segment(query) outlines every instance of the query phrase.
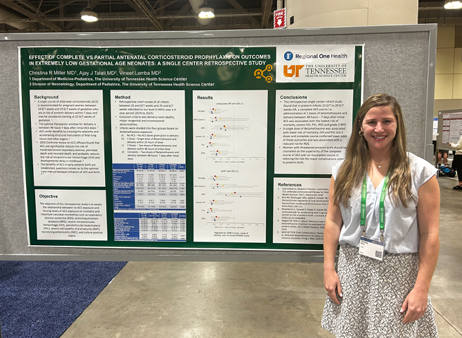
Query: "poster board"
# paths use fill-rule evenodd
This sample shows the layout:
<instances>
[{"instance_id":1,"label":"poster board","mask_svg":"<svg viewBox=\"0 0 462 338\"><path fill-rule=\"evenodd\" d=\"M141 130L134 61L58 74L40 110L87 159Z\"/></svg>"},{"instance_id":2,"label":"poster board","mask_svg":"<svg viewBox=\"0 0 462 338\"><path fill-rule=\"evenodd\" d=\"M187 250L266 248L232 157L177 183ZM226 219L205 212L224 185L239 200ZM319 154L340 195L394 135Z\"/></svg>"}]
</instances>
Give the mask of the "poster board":
<instances>
[{"instance_id":1,"label":"poster board","mask_svg":"<svg viewBox=\"0 0 462 338\"><path fill-rule=\"evenodd\" d=\"M321 249L331 167L343 159L353 119L362 99L363 45L311 45L307 46L219 47L97 47L19 47L26 183L30 245L143 248L219 248L317 250ZM286 183L293 180L288 174L297 176L297 184Z\"/></svg>"},{"instance_id":2,"label":"poster board","mask_svg":"<svg viewBox=\"0 0 462 338\"><path fill-rule=\"evenodd\" d=\"M72 34L60 34L51 40L52 34L44 34L45 43L35 36L32 42L29 37L18 35L15 41L2 42L2 53L6 54L3 59L19 63L17 47L64 48L70 45L68 39L73 39L72 46L79 48L96 48L100 46L111 48L137 48L141 46L174 48L207 48L225 43L227 47L265 48L283 45L364 45L364 71L363 90L366 97L372 93L386 92L397 97L403 108L408 129L414 132L409 140L409 150L423 157L427 156L427 136L431 137L431 124L428 125L430 132L425 131L427 117L421 115L432 103L431 60L434 56L436 29L435 25L386 27L312 30L292 30L288 32L259 31L243 32L214 32L214 40L210 41L210 32L187 34L182 33L140 34L117 34L93 34L83 37ZM7 200L3 218L14 222L2 222L2 232L6 234L3 238L2 255L20 257L31 255L36 258L48 255L55 257L78 257L88 259L134 259L251 260L309 260L320 253L321 245L289 244L281 243L275 248L258 247L254 244L242 243L232 246L227 243L217 243L189 248L180 245L174 248L163 242L155 251L139 249L150 247L145 244L132 249L93 247L86 242L81 248L71 248L65 241L57 247L28 247L26 232L23 228L26 220L17 210L25 211L24 194L17 185L17 168L22 167L20 157L14 152L13 161L6 165L16 165L16 171L9 171L9 179L1 182L9 186L14 207L9 209ZM266 164L267 172L273 173L271 179L266 176L266 212L273 208L275 179L287 179L285 187L305 188L296 180L314 178L329 178L328 174L299 175L291 173L275 173L275 161ZM13 121L14 134L5 136L4 148L8 151L17 148L21 130ZM19 85L12 76L12 84L4 84L4 95L17 96ZM9 116L18 116L20 108L19 99L6 106ZM391 43L402 52L399 58L393 53L382 52L383 46ZM403 84L396 81L397 75L388 70L394 67L401 74L409 72ZM184 126L194 125L193 115L186 114ZM44 195L53 195L52 186L36 186L37 194L41 187L48 191ZM404 69L401 57L413 60L413 64ZM267 130L275 130L275 120L267 119ZM402 87L413 88L407 97L400 95ZM186 149L186 163L189 157L194 157L194 147ZM267 144L266 154L274 157L273 150ZM194 230L187 228L186 236L194 236ZM194 181L194 175L186 173L186 180ZM71 193L78 188L69 186L65 188ZM285 88L291 89L296 88L293 84L287 83ZM186 131L186 145L192 140ZM17 75L20 68L10 67ZM105 175L106 186L112 181ZM101 236L114 236L109 231ZM113 196L106 196L106 200L113 200ZM276 100L267 100L273 103L276 107ZM266 221L274 216L271 212ZM3 67L2 72L7 71L8 67ZM16 94L11 94L14 87ZM46 243L51 246L56 243Z\"/></svg>"},{"instance_id":3,"label":"poster board","mask_svg":"<svg viewBox=\"0 0 462 338\"><path fill-rule=\"evenodd\" d=\"M438 124L437 145L437 149L446 150L455 150L450 147L449 143L453 143L457 144L462 133L462 109L457 110L444 110L438 112Z\"/></svg>"}]
</instances>

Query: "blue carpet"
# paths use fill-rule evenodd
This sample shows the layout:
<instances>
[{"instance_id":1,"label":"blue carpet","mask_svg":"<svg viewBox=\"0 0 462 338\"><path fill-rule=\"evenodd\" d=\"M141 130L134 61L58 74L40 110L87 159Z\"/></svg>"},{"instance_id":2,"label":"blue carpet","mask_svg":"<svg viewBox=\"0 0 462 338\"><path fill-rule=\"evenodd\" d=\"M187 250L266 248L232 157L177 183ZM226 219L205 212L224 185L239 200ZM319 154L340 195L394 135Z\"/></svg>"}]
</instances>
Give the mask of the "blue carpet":
<instances>
[{"instance_id":1,"label":"blue carpet","mask_svg":"<svg viewBox=\"0 0 462 338\"><path fill-rule=\"evenodd\" d=\"M0 317L2 338L59 338L65 331L111 281L124 266L127 262L34 262L0 261Z\"/></svg>"}]
</instances>

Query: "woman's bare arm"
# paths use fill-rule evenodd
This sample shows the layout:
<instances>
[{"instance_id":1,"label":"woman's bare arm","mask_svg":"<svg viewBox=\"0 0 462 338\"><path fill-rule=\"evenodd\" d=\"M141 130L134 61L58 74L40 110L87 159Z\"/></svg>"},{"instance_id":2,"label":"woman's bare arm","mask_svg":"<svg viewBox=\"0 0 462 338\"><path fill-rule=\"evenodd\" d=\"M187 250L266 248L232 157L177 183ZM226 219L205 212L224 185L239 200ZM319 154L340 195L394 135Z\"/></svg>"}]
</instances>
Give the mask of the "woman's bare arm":
<instances>
[{"instance_id":1,"label":"woman's bare arm","mask_svg":"<svg viewBox=\"0 0 462 338\"><path fill-rule=\"evenodd\" d=\"M329 193L329 202L325 224L323 244L324 246L324 285L329 296L336 304L340 304L336 294L337 292L342 297L342 292L339 278L335 269L335 257L339 241L340 232L343 222L339 206L334 204L333 198L334 192L334 181L333 176L331 179Z\"/></svg>"},{"instance_id":2,"label":"woman's bare arm","mask_svg":"<svg viewBox=\"0 0 462 338\"><path fill-rule=\"evenodd\" d=\"M440 191L436 176L434 176L419 188L418 195L419 199L417 208L420 240L419 245L419 270L416 282L414 287L407 297L402 307L401 312L407 311L404 321L406 323L414 321L420 318L425 312L427 307L428 295L431 281L437 262L439 251L439 222L440 200Z\"/></svg>"}]
</instances>

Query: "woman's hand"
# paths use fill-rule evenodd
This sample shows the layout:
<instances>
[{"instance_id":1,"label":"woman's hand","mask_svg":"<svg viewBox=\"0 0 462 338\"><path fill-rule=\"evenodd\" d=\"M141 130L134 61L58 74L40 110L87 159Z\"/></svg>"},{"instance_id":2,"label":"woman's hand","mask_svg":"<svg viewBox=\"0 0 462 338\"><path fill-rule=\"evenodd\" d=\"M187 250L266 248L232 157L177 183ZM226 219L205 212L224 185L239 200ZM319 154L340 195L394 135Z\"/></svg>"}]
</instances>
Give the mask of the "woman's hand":
<instances>
[{"instance_id":1,"label":"woman's hand","mask_svg":"<svg viewBox=\"0 0 462 338\"><path fill-rule=\"evenodd\" d=\"M338 305L340 305L340 301L338 300L337 293L342 297L343 297L340 282L338 275L336 271L332 269L333 270L325 270L324 275L324 285L328 295L332 301Z\"/></svg>"},{"instance_id":2,"label":"woman's hand","mask_svg":"<svg viewBox=\"0 0 462 338\"><path fill-rule=\"evenodd\" d=\"M405 323L409 323L414 321L422 317L425 312L427 308L428 300L428 293L422 290L418 290L414 288L408 295L405 300L401 308L400 312L403 313L407 310L407 312L403 321Z\"/></svg>"}]
</instances>

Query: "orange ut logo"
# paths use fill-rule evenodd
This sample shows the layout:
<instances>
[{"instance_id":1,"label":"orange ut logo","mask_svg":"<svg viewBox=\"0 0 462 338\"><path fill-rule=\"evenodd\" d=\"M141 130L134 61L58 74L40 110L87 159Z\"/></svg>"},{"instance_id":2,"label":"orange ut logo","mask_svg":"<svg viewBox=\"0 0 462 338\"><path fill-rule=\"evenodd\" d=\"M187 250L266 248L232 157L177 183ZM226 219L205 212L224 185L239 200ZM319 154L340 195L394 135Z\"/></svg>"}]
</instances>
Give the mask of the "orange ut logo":
<instances>
[{"instance_id":1,"label":"orange ut logo","mask_svg":"<svg viewBox=\"0 0 462 338\"><path fill-rule=\"evenodd\" d=\"M284 70L283 70L285 78L286 77L293 77L295 74L295 77L299 77L299 72L303 67L303 65L289 65L291 66L284 65Z\"/></svg>"}]
</instances>

